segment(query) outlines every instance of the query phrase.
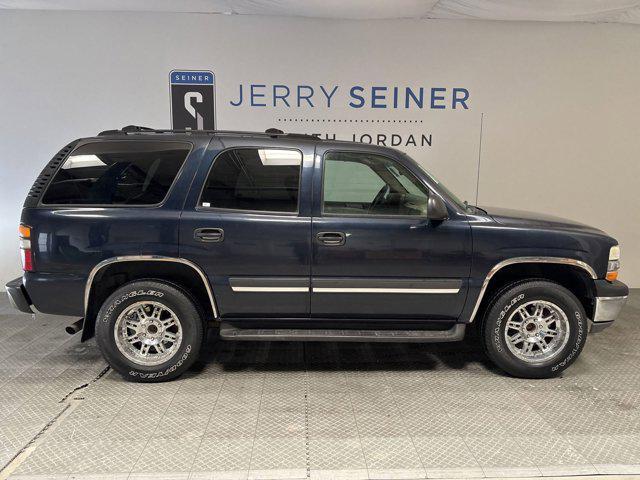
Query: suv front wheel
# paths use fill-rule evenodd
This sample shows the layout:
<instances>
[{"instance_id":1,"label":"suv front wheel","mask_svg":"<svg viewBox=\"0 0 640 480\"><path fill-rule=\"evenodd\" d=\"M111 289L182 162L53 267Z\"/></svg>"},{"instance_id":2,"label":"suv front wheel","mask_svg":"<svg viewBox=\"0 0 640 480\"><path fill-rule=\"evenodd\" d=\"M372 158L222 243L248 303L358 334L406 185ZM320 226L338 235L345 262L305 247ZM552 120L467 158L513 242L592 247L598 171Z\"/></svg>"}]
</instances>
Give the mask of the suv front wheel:
<instances>
[{"instance_id":1,"label":"suv front wheel","mask_svg":"<svg viewBox=\"0 0 640 480\"><path fill-rule=\"evenodd\" d=\"M108 364L128 380L142 382L150 382L168 380L178 377L191 366L198 356L203 340L203 321L195 304L185 293L170 284L153 280L142 280L128 283L118 289L103 303L96 320L96 335L98 345Z\"/></svg>"},{"instance_id":2,"label":"suv front wheel","mask_svg":"<svg viewBox=\"0 0 640 480\"><path fill-rule=\"evenodd\" d=\"M482 334L485 350L490 359L499 367L511 375L524 378L550 378L558 375L575 361L585 344L588 331L587 318L582 304L571 292L559 284L542 280L527 280L508 285L494 296L487 309L482 324Z\"/></svg>"}]
</instances>

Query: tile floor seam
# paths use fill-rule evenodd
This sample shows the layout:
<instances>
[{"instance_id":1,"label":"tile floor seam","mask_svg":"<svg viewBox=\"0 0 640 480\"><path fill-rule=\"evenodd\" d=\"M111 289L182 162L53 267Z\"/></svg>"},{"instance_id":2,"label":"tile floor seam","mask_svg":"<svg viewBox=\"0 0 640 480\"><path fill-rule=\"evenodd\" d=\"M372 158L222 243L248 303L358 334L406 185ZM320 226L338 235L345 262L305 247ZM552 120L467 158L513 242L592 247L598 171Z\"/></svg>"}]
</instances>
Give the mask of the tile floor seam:
<instances>
[{"instance_id":1,"label":"tile floor seam","mask_svg":"<svg viewBox=\"0 0 640 480\"><path fill-rule=\"evenodd\" d=\"M398 411L398 412L408 436L410 439L413 447L419 460L426 477L427 476L426 472L426 468L419 453L413 437L414 436L410 434L408 426L404 417L404 415L398 404L397 399L396 391L392 389L392 396L394 404ZM385 377L388 381L388 372L385 371L384 374Z\"/></svg>"},{"instance_id":2,"label":"tile floor seam","mask_svg":"<svg viewBox=\"0 0 640 480\"><path fill-rule=\"evenodd\" d=\"M35 396L41 391L45 389L46 386L43 382L43 385L29 396L31 397L20 403L12 410L8 412L8 415L12 415L14 413L20 408L26 404ZM46 358L53 354L55 350L51 352L38 359L38 361L25 368L21 371L19 375L13 378L14 379L18 378L20 375L28 370L33 368L41 362L45 361ZM65 344L69 343L74 340L74 336L71 337L59 344L56 350L63 347ZM72 364L62 371L57 374L54 379L59 377L72 368ZM74 365L78 363L79 359L74 360ZM0 387L4 386L4 383L9 383L5 381Z\"/></svg>"},{"instance_id":3,"label":"tile floor seam","mask_svg":"<svg viewBox=\"0 0 640 480\"><path fill-rule=\"evenodd\" d=\"M97 376L85 383L79 386L74 388L61 399L59 403L61 403L65 401L76 393L76 392L84 390L89 387L94 383L98 381L110 371L111 371L111 367L108 365L99 372Z\"/></svg>"},{"instance_id":4,"label":"tile floor seam","mask_svg":"<svg viewBox=\"0 0 640 480\"><path fill-rule=\"evenodd\" d=\"M133 471L136 465L142 456L142 455L149 444L154 432L158 428L163 416L165 415L179 388L173 393L170 400L167 404L161 415L159 417L151 436L147 438L147 440L141 450L135 461L130 465L132 465L128 473L128 477L126 478L131 478L134 472ZM122 408L125 408L126 402L125 403ZM143 471L139 473L144 473Z\"/></svg>"},{"instance_id":5,"label":"tile floor seam","mask_svg":"<svg viewBox=\"0 0 640 480\"><path fill-rule=\"evenodd\" d=\"M310 442L314 441L314 410L317 400L313 392L320 390L320 404L332 409L341 403L344 413L339 432L349 437L349 456L345 452L344 470L340 471L334 459L341 455L342 443L322 442L334 474L354 475L359 478L410 475L416 471L398 469L387 472L378 468L364 470L364 450L368 451L371 467L386 466L385 458L400 466L426 464L433 458L427 477L450 475L452 465L461 463L460 457L465 453L472 468L460 468L455 473L481 478L487 475L519 475L527 473L544 476L563 474L575 475L592 467L601 474L619 474L637 472L640 461L640 450L636 445L640 415L640 375L631 370L640 359L627 342L640 337L640 328L629 329L638 316L638 311L624 313L617 327L590 339L590 346L564 378L535 383L505 377L503 382L491 381L492 377L478 377L490 371L484 365L478 371L478 359L469 357L469 366L459 369L455 362L441 370L435 368L432 361L423 357L442 358L451 354L445 345L442 355L439 347L432 352L428 346L418 349L397 345L392 348L374 346L375 359L368 355L369 344L362 346L338 344L322 347L317 344L306 344L305 372L308 388ZM300 398L289 402L287 395L279 401L277 396L267 396L273 387L277 388L281 379L296 387L299 397L302 369L298 357L299 347L289 344L273 344L268 360L260 352L257 363L251 351L266 352L265 345L251 344L227 364L231 345L218 342L224 347L221 355L208 362L202 381L194 380L190 372L185 379L186 383L173 390L174 403L179 396L207 391L207 409L213 403L215 408L235 406L234 400L251 396L250 407L286 415L294 404L301 408ZM11 383L4 397L2 422L1 436L6 431L11 450L21 447L27 440L19 429L25 426L27 435L31 435L41 427L33 424L33 419L50 417L49 405L53 405L75 379L80 383L89 373L102 367L94 343L89 343L86 348L60 347L63 336L52 333L52 344L58 345L55 350L40 357L18 354L19 358L10 360L2 371L2 375L22 375ZM113 419L112 409L118 410L130 391L158 392L143 388L133 388L110 372L105 388L87 391L87 408L78 409L79 415L66 413L56 424L46 438L48 445L37 443L26 467L20 472L60 472L59 478L73 477L74 465L81 465L76 456L47 451L59 447L56 432L66 426L60 437L69 437L71 448L84 447L87 435L79 431L70 437L72 431L93 420L94 415L105 421ZM549 438L543 444L551 446L558 444L551 463L566 464L566 469L549 468L537 465L518 470L494 466L502 464L506 467L524 463L518 456L509 454L509 443L504 441L505 436L516 438L514 448L520 452L527 444L527 437L523 437L518 415L528 418L546 403L558 407L565 421L551 423L542 429ZM270 465L269 455L278 457L280 449L296 462L302 461L302 448L292 451L290 447L252 444L249 436L256 426L255 421L245 434L247 439L240 454L230 455L226 464L236 469L240 462L247 462L250 447L254 447L252 463L258 464L255 455L262 454ZM408 424L412 445L426 452L427 445L433 445L432 453L419 458L420 462L407 456L406 462L395 455L408 449L408 441L389 438L401 428L405 431ZM429 402L420 397L434 394L429 392L440 392L432 401L444 400L455 407L445 410L440 406L437 413L438 425L419 427L423 421L429 422ZM387 419L388 428L368 416L369 411L380 411L381 405L371 410L377 399L398 410L398 414ZM107 469L120 470L116 461L121 457L115 451L104 453L104 463L97 462L90 470ZM451 445L459 445L459 452L440 455L435 447L444 448L437 438L443 433L452 437ZM202 417L196 422L186 419L171 423L182 432L197 433L188 426L192 424L201 429L206 420ZM198 405L197 398L186 398L181 410L188 414L195 410L205 415L205 407L193 408ZM208 458L204 442L193 439L189 450ZM363 440L359 433L369 433L373 422L373 433L388 438L383 442ZM339 370L334 359L317 359L316 354L334 356L339 350L342 358ZM161 472L163 467L170 469L169 458L156 464L158 478L165 478ZM260 471L256 469L253 474L274 477L279 473L276 469ZM245 422L231 416L234 423L241 422L243 432L254 417L253 412ZM21 403L13 419L6 416L7 407L13 408L17 403ZM593 411L581 411L588 400L599 408ZM305 471L282 471L304 480ZM320 458L315 455L316 444L310 443L310 461ZM241 389L222 396L230 384L235 385ZM218 431L210 413L206 427ZM503 422L499 404L508 406ZM524 407L520 413L512 405L510 399ZM209 474L219 475L223 468L211 468ZM24 341L31 332L24 332L15 341ZM619 347L627 354L617 357L613 355ZM98 435L99 428L90 427L89 435ZM310 473L316 476L332 472L315 470ZM141 439L134 442L136 450L145 444ZM362 419L354 425L354 409ZM299 432L301 414L293 425ZM29 348L45 344L45 337ZM481 445L475 444L474 431L480 438ZM82 474L81 478L96 480L95 476ZM472 422L475 428L465 428L466 421ZM485 461L488 466L480 467L478 459ZM502 448L492 444L502 439ZM422 435L428 435L429 441L423 443ZM581 456L576 455L569 448L570 444ZM259 404L256 397L259 393L263 398ZM415 429L428 433L411 433ZM322 386L335 383L340 380L334 387ZM45 382L45 390L37 389ZM60 377L52 383L53 375ZM101 400L99 393L107 394ZM386 450L391 444L395 450ZM130 457L126 463L137 460ZM481 402L474 405L473 398ZM459 410L467 405L466 412ZM491 425L496 420L501 425ZM497 407L490 402L497 400ZM453 462L446 462L451 455ZM318 389L318 377L322 383ZM340 398L332 392L340 392ZM202 467L203 478L207 474ZM52 444L48 439L55 436ZM273 435L271 429L265 434ZM492 375L501 375L493 370ZM76 397L85 396L77 392Z\"/></svg>"},{"instance_id":6,"label":"tile floor seam","mask_svg":"<svg viewBox=\"0 0 640 480\"><path fill-rule=\"evenodd\" d=\"M196 461L197 455L204 441L204 432L206 432L206 426L205 429L200 437L200 440L194 454L189 467L187 471L189 477L192 471ZM183 383L176 391L172 399L173 400L178 394L180 390L183 387ZM213 414L212 412L209 417L209 421L207 423L207 427L209 423ZM171 403L170 401L167 406L167 410L170 407ZM216 397L216 403L218 398Z\"/></svg>"},{"instance_id":7,"label":"tile floor seam","mask_svg":"<svg viewBox=\"0 0 640 480\"><path fill-rule=\"evenodd\" d=\"M223 388L227 380L226 376L223 376L223 379L218 389L218 393L212 409L208 420L202 435L202 439L199 445L190 468L189 472L189 476L191 476L196 461L203 444L206 437L206 433L212 420L215 413L215 408L218 402ZM217 359L219 354L213 355L213 359Z\"/></svg>"},{"instance_id":8,"label":"tile floor seam","mask_svg":"<svg viewBox=\"0 0 640 480\"><path fill-rule=\"evenodd\" d=\"M36 433L32 439L27 442L7 463L0 468L0 477L3 471L10 466L12 462L18 458L20 454L26 451L34 443L45 436L47 431L52 427L61 416L73 406L75 408L79 403L75 405L72 403L74 399L68 400L76 391L86 388L93 383L100 380L110 369L107 365L96 377L85 384L74 388L68 393L62 397L63 398L56 403L62 405L62 410L60 411L52 418ZM18 463L15 468L19 467L22 463L28 459L30 455L28 455ZM76 400L78 403L84 400Z\"/></svg>"},{"instance_id":9,"label":"tile floor seam","mask_svg":"<svg viewBox=\"0 0 640 480\"><path fill-rule=\"evenodd\" d=\"M478 463L483 472L485 477L489 478L489 475L487 475L487 470L490 469L495 469L493 470L509 468L522 469L530 468L532 467L520 466L506 466L508 467L502 466L493 467L482 465L478 460ZM537 476L542 477L544 476L539 466L538 467L534 461L533 466L539 475L527 475L533 477ZM522 448L519 443L515 437L506 437L517 443L519 449ZM464 440L466 444L466 436ZM492 475L495 476L497 475Z\"/></svg>"},{"instance_id":10,"label":"tile floor seam","mask_svg":"<svg viewBox=\"0 0 640 480\"><path fill-rule=\"evenodd\" d=\"M36 336L30 340L24 345L20 348L26 348L30 345L34 343L60 327L60 326L53 323L51 325L47 325L47 328L42 329L39 335ZM8 358L17 353L18 352L13 352L0 358L0 361L6 360ZM13 336L17 335L17 333L10 337L2 341L4 342L10 342ZM37 325L26 325L25 329L21 329L20 332L31 327L35 327ZM63 344L67 342L74 337L70 335L69 339L68 339L61 343ZM35 313L30 321L36 322ZM48 352L45 356L51 353L52 352Z\"/></svg>"},{"instance_id":11,"label":"tile floor seam","mask_svg":"<svg viewBox=\"0 0 640 480\"><path fill-rule=\"evenodd\" d=\"M25 323L24 327L15 332L11 335L1 340L4 342L11 342L12 338L22 333L30 328L35 327L36 318L35 314L31 314L27 316L29 316L29 320L25 320L25 322L35 322L30 324L29 323ZM45 334L47 332L42 332L39 336L28 341L27 344L31 343ZM10 356L16 352L9 353L11 354L0 356L0 360L3 360Z\"/></svg>"},{"instance_id":12,"label":"tile floor seam","mask_svg":"<svg viewBox=\"0 0 640 480\"><path fill-rule=\"evenodd\" d=\"M261 385L260 398L258 406L258 412L253 436L250 456L248 466L247 477L252 470L253 457L259 425L262 402L266 380L266 374L262 371L262 380ZM272 345L270 343L267 348L270 350Z\"/></svg>"},{"instance_id":13,"label":"tile floor seam","mask_svg":"<svg viewBox=\"0 0 640 480\"><path fill-rule=\"evenodd\" d=\"M352 412L354 419L354 423L356 427L356 431L358 436L358 441L360 446L360 450L363 458L366 471L368 476L369 469L364 449L362 442L362 437L358 426L358 422L353 401L352 394L351 383L348 377L345 374L345 380L350 403L351 404ZM339 352L338 353L338 367L345 373L347 372L343 369L342 362Z\"/></svg>"},{"instance_id":14,"label":"tile floor seam","mask_svg":"<svg viewBox=\"0 0 640 480\"><path fill-rule=\"evenodd\" d=\"M304 367L305 373L304 391L305 423L305 453L306 473L306 477L310 479L311 473L311 465L310 442L309 417L309 382L307 356L306 343L303 342L302 346Z\"/></svg>"},{"instance_id":15,"label":"tile floor seam","mask_svg":"<svg viewBox=\"0 0 640 480\"><path fill-rule=\"evenodd\" d=\"M533 411L535 412L534 407L527 400L524 394L525 393L521 391L517 391L516 394L517 398L518 398L529 408ZM549 426L549 427L553 432L554 434L562 436L561 432L557 430L555 426L549 423L545 420L545 425Z\"/></svg>"},{"instance_id":16,"label":"tile floor seam","mask_svg":"<svg viewBox=\"0 0 640 480\"><path fill-rule=\"evenodd\" d=\"M0 383L0 387L1 387L13 380L17 379L20 375L24 373L28 370L34 367L41 362L50 355L56 350L64 346L68 342L70 342L73 338L71 337L59 344L56 349L38 358L35 362L24 367L18 371L18 374ZM0 362L2 362L17 354L13 352L0 358ZM36 338L22 347L26 347L38 339ZM49 333L48 329L46 332L42 334L39 338ZM2 341L9 341L9 339L6 339Z\"/></svg>"},{"instance_id":17,"label":"tile floor seam","mask_svg":"<svg viewBox=\"0 0 640 480\"><path fill-rule=\"evenodd\" d=\"M476 463L477 467L481 470L483 474L483 478L486 478L486 473L477 456L471 448L467 440L467 439L468 438L461 434L460 438L463 443L473 458ZM449 414L448 410L445 408L443 408L443 412L444 411L446 416L450 419L452 418ZM467 468L471 468L473 467L469 467Z\"/></svg>"},{"instance_id":18,"label":"tile floor seam","mask_svg":"<svg viewBox=\"0 0 640 480\"><path fill-rule=\"evenodd\" d=\"M8 337L0 339L3 343L7 342L7 343L11 342L11 338L27 330L32 326L30 325L25 325L24 327L20 329L16 332ZM0 356L0 361L3 361L7 359L16 354L19 349L19 348L14 351L11 351ZM28 342L22 347L24 347L30 343L31 343L36 340L34 339ZM44 335L45 333L41 334Z\"/></svg>"},{"instance_id":19,"label":"tile floor seam","mask_svg":"<svg viewBox=\"0 0 640 480\"><path fill-rule=\"evenodd\" d=\"M567 443L570 447L576 451L585 461L589 464L583 466L589 466L597 471L594 465L576 449L570 441L562 435L557 435L560 440ZM542 472L542 468L553 467L557 465L539 465L535 462L538 469ZM524 446L516 436L514 439L518 444L523 451L526 451ZM582 465L575 465L580 467L584 465Z\"/></svg>"},{"instance_id":20,"label":"tile floor seam","mask_svg":"<svg viewBox=\"0 0 640 480\"><path fill-rule=\"evenodd\" d=\"M23 323L16 331L7 336L0 336L0 342L4 342L8 340L13 336L21 332L25 329L29 327L30 326ZM0 315L5 315L5 314L6 313L0 313ZM12 314L8 313L6 315L10 315Z\"/></svg>"},{"instance_id":21,"label":"tile floor seam","mask_svg":"<svg viewBox=\"0 0 640 480\"><path fill-rule=\"evenodd\" d=\"M22 453L27 451L30 446L32 445L45 434L48 429L71 407L68 403L66 406L51 419L20 449L16 453L10 460L0 467L0 478L4 478L3 475L7 469L11 467L11 465ZM22 463L28 459L29 455L28 455L18 463L12 470L17 469Z\"/></svg>"}]
</instances>

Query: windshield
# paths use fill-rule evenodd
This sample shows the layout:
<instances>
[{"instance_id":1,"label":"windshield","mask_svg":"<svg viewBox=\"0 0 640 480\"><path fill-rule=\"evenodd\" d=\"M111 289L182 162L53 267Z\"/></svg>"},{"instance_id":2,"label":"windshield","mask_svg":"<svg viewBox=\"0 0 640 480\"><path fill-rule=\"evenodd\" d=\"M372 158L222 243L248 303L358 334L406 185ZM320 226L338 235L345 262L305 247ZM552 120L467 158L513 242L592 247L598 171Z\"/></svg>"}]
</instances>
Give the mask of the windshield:
<instances>
[{"instance_id":1,"label":"windshield","mask_svg":"<svg viewBox=\"0 0 640 480\"><path fill-rule=\"evenodd\" d=\"M466 201L462 201L432 174L429 172L421 165L406 154L402 154L430 178L429 179L435 183L441 191L461 209L468 212L472 210L472 208Z\"/></svg>"}]
</instances>

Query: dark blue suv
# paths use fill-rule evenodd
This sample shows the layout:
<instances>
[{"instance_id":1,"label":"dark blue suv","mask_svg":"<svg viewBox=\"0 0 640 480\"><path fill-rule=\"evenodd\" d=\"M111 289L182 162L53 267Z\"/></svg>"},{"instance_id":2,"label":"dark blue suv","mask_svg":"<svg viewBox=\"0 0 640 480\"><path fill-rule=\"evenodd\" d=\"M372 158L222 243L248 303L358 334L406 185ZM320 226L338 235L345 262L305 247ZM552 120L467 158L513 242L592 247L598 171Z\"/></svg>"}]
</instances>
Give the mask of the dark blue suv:
<instances>
[{"instance_id":1,"label":"dark blue suv","mask_svg":"<svg viewBox=\"0 0 640 480\"><path fill-rule=\"evenodd\" d=\"M467 326L477 325L480 340L491 360L516 377L541 378L557 375L575 360L585 344L588 331L605 327L615 319L626 300L628 288L617 280L620 252L617 241L595 228L550 216L467 205L402 152L393 149L278 132L166 131L133 126L74 141L62 149L41 172L25 201L20 228L24 275L6 285L12 302L19 310L82 317L67 330L82 330L83 341L95 335L107 362L126 378L139 381L167 380L182 374L199 355L206 329L217 328L223 340L256 340L442 342L462 340Z\"/></svg>"}]
</instances>

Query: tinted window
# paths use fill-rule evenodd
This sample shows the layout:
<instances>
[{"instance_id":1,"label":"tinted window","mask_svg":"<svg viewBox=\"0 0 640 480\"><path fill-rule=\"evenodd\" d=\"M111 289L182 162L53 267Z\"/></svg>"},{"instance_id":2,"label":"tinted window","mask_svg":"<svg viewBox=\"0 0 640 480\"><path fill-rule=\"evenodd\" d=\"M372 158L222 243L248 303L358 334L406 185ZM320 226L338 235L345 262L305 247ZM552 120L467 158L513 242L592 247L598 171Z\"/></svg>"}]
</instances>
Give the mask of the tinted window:
<instances>
[{"instance_id":1,"label":"tinted window","mask_svg":"<svg viewBox=\"0 0 640 480\"><path fill-rule=\"evenodd\" d=\"M324 197L325 203L330 206L336 203L344 202L369 203L375 194L386 184L370 167L361 162L341 161L337 160L329 154L326 159L325 176L324 185L325 183Z\"/></svg>"},{"instance_id":2,"label":"tinted window","mask_svg":"<svg viewBox=\"0 0 640 480\"><path fill-rule=\"evenodd\" d=\"M324 156L323 197L323 212L331 214L368 215L414 215L425 216L427 212L428 191L409 170L390 158L366 153L338 152L330 152Z\"/></svg>"},{"instance_id":3,"label":"tinted window","mask_svg":"<svg viewBox=\"0 0 640 480\"><path fill-rule=\"evenodd\" d=\"M189 151L189 145L176 142L130 141L128 142L99 142L87 144L73 151L55 175L43 198L43 203L48 204L119 205L152 205L162 202L176 177Z\"/></svg>"},{"instance_id":4,"label":"tinted window","mask_svg":"<svg viewBox=\"0 0 640 480\"><path fill-rule=\"evenodd\" d=\"M302 153L297 150L247 148L230 150L222 153L215 159L203 190L199 206L241 210L280 212L296 212L298 208L299 185L302 160Z\"/></svg>"}]
</instances>

